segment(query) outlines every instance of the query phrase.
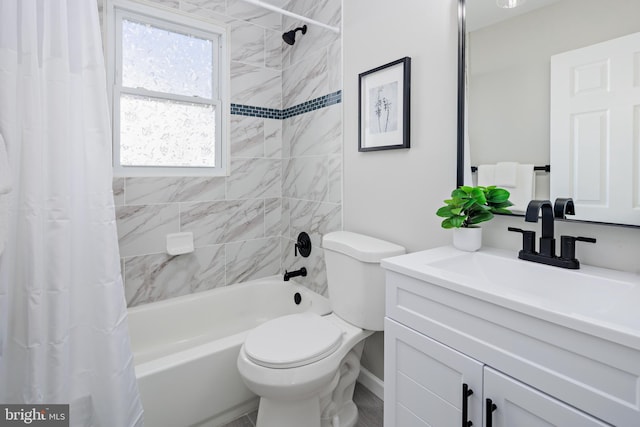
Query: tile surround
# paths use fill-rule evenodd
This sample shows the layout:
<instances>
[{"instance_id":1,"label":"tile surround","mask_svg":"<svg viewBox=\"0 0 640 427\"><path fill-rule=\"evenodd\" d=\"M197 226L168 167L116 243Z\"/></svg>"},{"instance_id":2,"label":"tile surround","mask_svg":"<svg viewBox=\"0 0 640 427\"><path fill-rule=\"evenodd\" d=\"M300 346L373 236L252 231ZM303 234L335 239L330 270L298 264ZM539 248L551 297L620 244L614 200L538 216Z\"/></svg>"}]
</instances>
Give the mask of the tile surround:
<instances>
[{"instance_id":1,"label":"tile surround","mask_svg":"<svg viewBox=\"0 0 640 427\"><path fill-rule=\"evenodd\" d=\"M226 245L227 249L227 285L238 283L269 276L280 273L280 255L279 238L269 238L236 242Z\"/></svg>"},{"instance_id":2,"label":"tile surround","mask_svg":"<svg viewBox=\"0 0 640 427\"><path fill-rule=\"evenodd\" d=\"M282 158L283 148L282 121L273 119L264 119L265 156L267 158Z\"/></svg>"},{"instance_id":3,"label":"tile surround","mask_svg":"<svg viewBox=\"0 0 640 427\"><path fill-rule=\"evenodd\" d=\"M282 161L278 159L252 158L247 159L242 158L231 159L230 175L227 179L227 197L230 199L237 199L256 198L261 197L266 198L281 197L282 193L281 165Z\"/></svg>"},{"instance_id":4,"label":"tile surround","mask_svg":"<svg viewBox=\"0 0 640 427\"><path fill-rule=\"evenodd\" d=\"M242 21L235 21L231 23L231 49L230 49L232 61L236 61L257 66L264 66L265 62L265 29L261 27Z\"/></svg>"},{"instance_id":5,"label":"tile surround","mask_svg":"<svg viewBox=\"0 0 640 427\"><path fill-rule=\"evenodd\" d=\"M193 232L195 247L234 242L251 239L256 239L264 237L264 199L249 199L247 200L229 200L206 203L181 204L180 223L180 231Z\"/></svg>"},{"instance_id":6,"label":"tile surround","mask_svg":"<svg viewBox=\"0 0 640 427\"><path fill-rule=\"evenodd\" d=\"M282 103L284 108L292 107L299 104L322 96L328 93L328 87L327 58L326 49L323 49L292 67L286 68L282 71Z\"/></svg>"},{"instance_id":7,"label":"tile surround","mask_svg":"<svg viewBox=\"0 0 640 427\"><path fill-rule=\"evenodd\" d=\"M186 7L189 5L203 9L210 10L219 13L224 14L226 10L226 0L180 0L181 7Z\"/></svg>"},{"instance_id":8,"label":"tile surround","mask_svg":"<svg viewBox=\"0 0 640 427\"><path fill-rule=\"evenodd\" d=\"M158 178L134 177L126 178L126 193L123 192L123 198L127 205L140 205L185 202L206 201L223 200L225 197L225 179L220 177L164 177Z\"/></svg>"},{"instance_id":9,"label":"tile surround","mask_svg":"<svg viewBox=\"0 0 640 427\"><path fill-rule=\"evenodd\" d=\"M225 284L225 245L215 245L199 248L190 254L173 257L167 254L157 254L146 256L137 256L125 259L125 280L127 284L125 288L125 294L128 306L132 306L211 289Z\"/></svg>"},{"instance_id":10,"label":"tile surround","mask_svg":"<svg viewBox=\"0 0 640 427\"><path fill-rule=\"evenodd\" d=\"M283 137L291 143L286 152L288 157L296 157L313 156L333 154L340 154L342 149L342 128L341 124L342 108L342 104L320 109L314 110L304 114L294 116L287 119L283 130Z\"/></svg>"},{"instance_id":11,"label":"tile surround","mask_svg":"<svg viewBox=\"0 0 640 427\"><path fill-rule=\"evenodd\" d=\"M179 209L177 204L159 204L155 205L128 205L116 207L116 215L120 253L121 258L138 255L165 252L166 243L165 236L179 231Z\"/></svg>"},{"instance_id":12,"label":"tile surround","mask_svg":"<svg viewBox=\"0 0 640 427\"><path fill-rule=\"evenodd\" d=\"M235 18L241 20L267 28L280 31L282 28L282 22L281 15L263 8L261 8L241 0L227 0L226 14Z\"/></svg>"},{"instance_id":13,"label":"tile surround","mask_svg":"<svg viewBox=\"0 0 640 427\"><path fill-rule=\"evenodd\" d=\"M282 32L280 31L265 30L265 67L273 69L282 70L282 57L281 53L282 49Z\"/></svg>"},{"instance_id":14,"label":"tile surround","mask_svg":"<svg viewBox=\"0 0 640 427\"><path fill-rule=\"evenodd\" d=\"M301 157L297 158L291 158L286 161L286 165L283 169L283 176L285 176L284 187L285 189L284 196L289 198L322 201L326 200L328 193L328 160L324 157Z\"/></svg>"},{"instance_id":15,"label":"tile surround","mask_svg":"<svg viewBox=\"0 0 640 427\"><path fill-rule=\"evenodd\" d=\"M340 34L334 32L317 26L309 25L307 32L304 36L300 35L296 38L296 43L291 46L284 46L284 52L283 69L296 64L312 56L317 52L324 50L331 44L340 40ZM297 12L320 22L327 23L328 25L340 28L341 24L341 0L317 0L305 5L305 1L296 0L290 4L295 8L301 8L302 12ZM294 17L283 16L283 28L287 29L294 28L300 24Z\"/></svg>"},{"instance_id":16,"label":"tile surround","mask_svg":"<svg viewBox=\"0 0 640 427\"><path fill-rule=\"evenodd\" d=\"M256 117L273 119L280 120L282 119L282 112L280 109L246 105L236 104L232 103L230 106L230 110L232 115L238 115L252 117Z\"/></svg>"},{"instance_id":17,"label":"tile surround","mask_svg":"<svg viewBox=\"0 0 640 427\"><path fill-rule=\"evenodd\" d=\"M231 103L231 114L252 117L258 117L282 120L300 115L331 106L342 102L342 93L340 89L336 91L307 101L306 101L283 110L279 110L274 108L268 108L249 105L235 104Z\"/></svg>"},{"instance_id":18,"label":"tile surround","mask_svg":"<svg viewBox=\"0 0 640 427\"><path fill-rule=\"evenodd\" d=\"M282 72L248 64L232 61L231 66L231 103L236 104L260 106L264 108L277 109L282 109Z\"/></svg>"},{"instance_id":19,"label":"tile surround","mask_svg":"<svg viewBox=\"0 0 640 427\"><path fill-rule=\"evenodd\" d=\"M264 130L265 124L265 120L249 116L232 115L230 121L231 134L230 135L231 141L230 148L232 157L263 157L265 153L265 135Z\"/></svg>"},{"instance_id":20,"label":"tile surround","mask_svg":"<svg viewBox=\"0 0 640 427\"><path fill-rule=\"evenodd\" d=\"M227 177L167 178L116 178L113 183L120 244L121 260L128 305L137 305L280 273L306 265L311 274L300 280L301 284L326 294L326 276L323 251L320 246L322 234L341 228L342 133L341 116L341 47L333 36L312 30L292 48L282 42L283 17L237 0L152 0L163 5L229 24L231 45L231 175ZM279 0L278 5L339 25L339 0ZM196 246L194 253L173 257L165 254L165 235L180 231L194 231ZM315 248L310 258L293 258L293 245L298 231L309 231Z\"/></svg>"}]
</instances>

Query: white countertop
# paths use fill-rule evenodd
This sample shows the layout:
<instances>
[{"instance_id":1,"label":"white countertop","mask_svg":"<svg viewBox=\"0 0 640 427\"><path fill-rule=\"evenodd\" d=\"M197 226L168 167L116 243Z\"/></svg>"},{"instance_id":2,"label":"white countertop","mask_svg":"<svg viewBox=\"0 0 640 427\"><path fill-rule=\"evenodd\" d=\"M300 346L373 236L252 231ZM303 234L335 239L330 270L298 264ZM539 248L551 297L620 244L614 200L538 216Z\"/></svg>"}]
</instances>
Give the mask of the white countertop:
<instances>
[{"instance_id":1,"label":"white countertop","mask_svg":"<svg viewBox=\"0 0 640 427\"><path fill-rule=\"evenodd\" d=\"M466 252L447 246L384 259L381 263L383 268L517 311L529 315L640 350L640 275L584 265L578 270L565 269L518 259L518 252L485 247L477 252Z\"/></svg>"}]
</instances>

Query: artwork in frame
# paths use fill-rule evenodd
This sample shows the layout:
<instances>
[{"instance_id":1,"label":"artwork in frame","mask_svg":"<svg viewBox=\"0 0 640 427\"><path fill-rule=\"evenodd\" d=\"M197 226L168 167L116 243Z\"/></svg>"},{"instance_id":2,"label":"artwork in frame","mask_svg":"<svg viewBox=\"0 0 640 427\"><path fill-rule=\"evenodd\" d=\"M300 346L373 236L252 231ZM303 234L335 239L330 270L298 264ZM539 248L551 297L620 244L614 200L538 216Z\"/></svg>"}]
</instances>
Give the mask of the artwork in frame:
<instances>
[{"instance_id":1,"label":"artwork in frame","mask_svg":"<svg viewBox=\"0 0 640 427\"><path fill-rule=\"evenodd\" d=\"M392 62L359 74L359 141L358 150L362 152L393 149L410 148L410 89L411 57L405 57Z\"/></svg>"}]
</instances>

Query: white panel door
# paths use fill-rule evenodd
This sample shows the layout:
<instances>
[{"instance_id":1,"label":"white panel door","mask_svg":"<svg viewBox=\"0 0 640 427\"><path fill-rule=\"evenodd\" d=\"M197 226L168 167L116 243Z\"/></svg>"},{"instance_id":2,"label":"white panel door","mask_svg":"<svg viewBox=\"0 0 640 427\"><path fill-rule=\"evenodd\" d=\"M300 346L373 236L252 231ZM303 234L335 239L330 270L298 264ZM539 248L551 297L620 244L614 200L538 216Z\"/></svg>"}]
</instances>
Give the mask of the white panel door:
<instances>
[{"instance_id":1,"label":"white panel door","mask_svg":"<svg viewBox=\"0 0 640 427\"><path fill-rule=\"evenodd\" d=\"M464 400L463 395L463 383L474 392L466 397L467 409L467 420L479 427L482 423L482 367L481 363L427 337L386 317L385 322L385 392L384 426L389 427L458 426L462 425Z\"/></svg>"},{"instance_id":2,"label":"white panel door","mask_svg":"<svg viewBox=\"0 0 640 427\"><path fill-rule=\"evenodd\" d=\"M580 427L603 427L610 426L582 412L501 373L485 365L484 378L484 394L486 406L486 399L490 399L496 405L494 410L488 415L489 410L485 406L485 419L483 425L487 427L490 423L494 427L567 427L571 426ZM489 423L488 416L490 416L493 422Z\"/></svg>"},{"instance_id":3,"label":"white panel door","mask_svg":"<svg viewBox=\"0 0 640 427\"><path fill-rule=\"evenodd\" d=\"M640 32L631 35L556 55L551 58L550 152L551 160L551 198L562 197L573 197L576 209L575 219L640 225Z\"/></svg>"}]
</instances>

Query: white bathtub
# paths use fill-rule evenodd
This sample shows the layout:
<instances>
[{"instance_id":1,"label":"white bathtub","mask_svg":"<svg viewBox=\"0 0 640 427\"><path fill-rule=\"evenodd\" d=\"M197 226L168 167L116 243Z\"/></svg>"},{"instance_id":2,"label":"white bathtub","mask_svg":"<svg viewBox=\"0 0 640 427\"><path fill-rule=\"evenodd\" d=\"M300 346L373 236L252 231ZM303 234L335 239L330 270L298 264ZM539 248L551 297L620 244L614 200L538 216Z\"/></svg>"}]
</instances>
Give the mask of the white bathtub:
<instances>
[{"instance_id":1,"label":"white bathtub","mask_svg":"<svg viewBox=\"0 0 640 427\"><path fill-rule=\"evenodd\" d=\"M271 318L310 310L324 315L330 312L330 305L327 299L291 282L285 282L276 276L265 279L253 281L153 303L129 309L129 325L139 387L145 414L145 427L218 426L258 407L258 398L244 386L236 367L236 360L242 343L249 330ZM296 292L302 296L299 306L293 301Z\"/></svg>"}]
</instances>

